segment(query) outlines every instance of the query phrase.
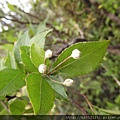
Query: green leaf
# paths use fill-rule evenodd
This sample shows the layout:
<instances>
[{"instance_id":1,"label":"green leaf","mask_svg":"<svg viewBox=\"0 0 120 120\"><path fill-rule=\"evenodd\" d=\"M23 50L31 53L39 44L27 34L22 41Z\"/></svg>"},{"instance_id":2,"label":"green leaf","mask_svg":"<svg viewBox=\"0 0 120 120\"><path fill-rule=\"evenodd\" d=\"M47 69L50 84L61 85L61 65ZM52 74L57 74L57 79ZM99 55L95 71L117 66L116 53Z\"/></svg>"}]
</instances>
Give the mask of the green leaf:
<instances>
[{"instance_id":1,"label":"green leaf","mask_svg":"<svg viewBox=\"0 0 120 120\"><path fill-rule=\"evenodd\" d=\"M3 96L9 94L18 90L25 85L25 80L24 82L25 74L23 73L19 70L8 68L5 69L0 71L0 96Z\"/></svg>"},{"instance_id":2,"label":"green leaf","mask_svg":"<svg viewBox=\"0 0 120 120\"><path fill-rule=\"evenodd\" d=\"M41 32L45 31L46 28L46 24L44 23L40 23L37 28L37 34L41 33Z\"/></svg>"},{"instance_id":3,"label":"green leaf","mask_svg":"<svg viewBox=\"0 0 120 120\"><path fill-rule=\"evenodd\" d=\"M10 111L12 115L22 115L25 110L25 102L21 100L16 100L14 101L9 105Z\"/></svg>"},{"instance_id":4,"label":"green leaf","mask_svg":"<svg viewBox=\"0 0 120 120\"><path fill-rule=\"evenodd\" d=\"M6 47L8 46L9 49L9 46L11 46L12 48L13 44L10 44L10 43L14 43L17 40L17 37L16 36L14 36L14 33L15 33L15 29L10 29L10 31L8 33L3 33L4 37L7 41L9 41L8 44ZM8 46L8 45L10 45Z\"/></svg>"},{"instance_id":5,"label":"green leaf","mask_svg":"<svg viewBox=\"0 0 120 120\"><path fill-rule=\"evenodd\" d=\"M101 109L100 110L111 115L120 115L120 111L118 110L119 111L115 110L111 110Z\"/></svg>"},{"instance_id":6,"label":"green leaf","mask_svg":"<svg viewBox=\"0 0 120 120\"><path fill-rule=\"evenodd\" d=\"M1 101L0 106L0 110L1 112L4 108L3 104L2 103Z\"/></svg>"},{"instance_id":7,"label":"green leaf","mask_svg":"<svg viewBox=\"0 0 120 120\"><path fill-rule=\"evenodd\" d=\"M5 61L5 65L7 68L11 68L16 69L16 66L15 59L11 52L8 51L8 53L7 57Z\"/></svg>"},{"instance_id":8,"label":"green leaf","mask_svg":"<svg viewBox=\"0 0 120 120\"><path fill-rule=\"evenodd\" d=\"M6 50L13 51L14 46L11 44L4 44L3 46L2 44L2 49Z\"/></svg>"},{"instance_id":9,"label":"green leaf","mask_svg":"<svg viewBox=\"0 0 120 120\"><path fill-rule=\"evenodd\" d=\"M54 98L54 91L50 85L43 79L42 78L40 74L35 73L31 73L30 76L29 74L26 80L27 85L27 89L29 96L30 99L34 110L35 115L36 114L45 114L52 108L55 96Z\"/></svg>"},{"instance_id":10,"label":"green leaf","mask_svg":"<svg viewBox=\"0 0 120 120\"><path fill-rule=\"evenodd\" d=\"M21 47L19 46L28 46L29 44L29 40L30 40L28 35L28 31L24 33L18 40L14 47L14 51L15 59L19 67L22 68L22 66L20 62L21 62L20 52L19 48Z\"/></svg>"},{"instance_id":11,"label":"green leaf","mask_svg":"<svg viewBox=\"0 0 120 120\"><path fill-rule=\"evenodd\" d=\"M0 9L0 16L4 16L4 13L1 7Z\"/></svg>"},{"instance_id":12,"label":"green leaf","mask_svg":"<svg viewBox=\"0 0 120 120\"><path fill-rule=\"evenodd\" d=\"M15 11L15 6L9 3L8 2L8 7L11 11Z\"/></svg>"},{"instance_id":13,"label":"green leaf","mask_svg":"<svg viewBox=\"0 0 120 120\"><path fill-rule=\"evenodd\" d=\"M33 108L28 108L30 109L26 109L24 113L27 114L31 114L32 113L33 115Z\"/></svg>"},{"instance_id":14,"label":"green leaf","mask_svg":"<svg viewBox=\"0 0 120 120\"><path fill-rule=\"evenodd\" d=\"M3 100L7 99L3 96L0 96L0 101Z\"/></svg>"},{"instance_id":15,"label":"green leaf","mask_svg":"<svg viewBox=\"0 0 120 120\"><path fill-rule=\"evenodd\" d=\"M52 31L52 29L48 30L47 30L38 34L31 39L29 44L32 45L34 43L38 44L41 48L44 48L45 41L45 37L46 37L48 33Z\"/></svg>"},{"instance_id":16,"label":"green leaf","mask_svg":"<svg viewBox=\"0 0 120 120\"><path fill-rule=\"evenodd\" d=\"M21 55L22 61L27 68L30 72L35 72L36 71L37 72L38 71L37 67L35 67L30 58L30 51L29 53L30 47L26 46L22 46L20 47L21 53Z\"/></svg>"},{"instance_id":17,"label":"green leaf","mask_svg":"<svg viewBox=\"0 0 120 120\"><path fill-rule=\"evenodd\" d=\"M81 52L81 54L80 59L74 60L76 59L71 58L65 62L61 65L59 67L55 72L60 72L61 75L68 77L75 77L81 75L86 74L92 71L97 67L98 67L104 56L107 48L109 44L109 41L101 41L97 42L83 42L75 44L64 50L57 59L53 66L55 67L56 66L69 56L70 56L73 50L76 49L80 50Z\"/></svg>"},{"instance_id":18,"label":"green leaf","mask_svg":"<svg viewBox=\"0 0 120 120\"><path fill-rule=\"evenodd\" d=\"M0 119L6 119L5 116L2 115L10 115L10 114L6 109L2 109L4 110L0 111L0 116L1 114Z\"/></svg>"},{"instance_id":19,"label":"green leaf","mask_svg":"<svg viewBox=\"0 0 120 120\"><path fill-rule=\"evenodd\" d=\"M20 46L30 46L34 43L38 44L41 48L44 48L45 40L46 35L51 31L51 29L40 33L35 36L30 40L29 36L28 35L28 31L23 34L19 39L15 45L14 47L14 51L15 59L20 69L23 69L23 66L21 62L22 61L21 58L20 53L20 49L19 51Z\"/></svg>"},{"instance_id":20,"label":"green leaf","mask_svg":"<svg viewBox=\"0 0 120 120\"><path fill-rule=\"evenodd\" d=\"M92 106L98 109L99 110L103 111L105 113L112 115L120 115L120 111L118 110L108 110L100 108L96 106Z\"/></svg>"},{"instance_id":21,"label":"green leaf","mask_svg":"<svg viewBox=\"0 0 120 120\"><path fill-rule=\"evenodd\" d=\"M44 63L44 57L45 53L43 49L41 48L39 48L41 47L36 44L32 44L31 48L30 49L31 59L33 63L37 68L39 65Z\"/></svg>"},{"instance_id":22,"label":"green leaf","mask_svg":"<svg viewBox=\"0 0 120 120\"><path fill-rule=\"evenodd\" d=\"M3 57L0 61L0 70L3 70L5 67L4 63L4 59Z\"/></svg>"},{"instance_id":23,"label":"green leaf","mask_svg":"<svg viewBox=\"0 0 120 120\"><path fill-rule=\"evenodd\" d=\"M51 86L55 91L56 93L57 98L65 101L68 101L68 97L66 93L65 92L63 85L53 82L50 80L51 79L57 81L59 80L55 77L54 76L50 76L50 79L49 78L45 77L44 78Z\"/></svg>"}]
</instances>

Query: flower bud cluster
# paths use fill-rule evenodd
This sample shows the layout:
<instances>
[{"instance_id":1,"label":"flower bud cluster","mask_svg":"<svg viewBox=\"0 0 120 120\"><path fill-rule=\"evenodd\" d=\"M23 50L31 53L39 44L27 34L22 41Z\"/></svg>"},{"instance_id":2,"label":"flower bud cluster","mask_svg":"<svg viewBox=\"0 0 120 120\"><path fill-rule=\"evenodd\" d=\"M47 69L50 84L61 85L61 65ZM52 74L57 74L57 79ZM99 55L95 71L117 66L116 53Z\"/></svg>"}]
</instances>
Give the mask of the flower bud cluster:
<instances>
[{"instance_id":1,"label":"flower bud cluster","mask_svg":"<svg viewBox=\"0 0 120 120\"><path fill-rule=\"evenodd\" d=\"M60 65L64 62L66 61L71 57L75 59L79 59L81 54L81 53L78 49L74 49L69 57L63 61L58 65ZM45 65L45 61L44 64L41 64L38 68L39 72L42 73L46 73L47 66ZM51 58L53 53L49 48L45 53L45 60L48 58ZM67 80L64 82L64 85L69 86L72 84L73 80L69 79L65 79ZM53 69L52 73L54 71ZM56 69L55 67L54 69ZM58 67L58 66L57 65L57 67Z\"/></svg>"},{"instance_id":2,"label":"flower bud cluster","mask_svg":"<svg viewBox=\"0 0 120 120\"><path fill-rule=\"evenodd\" d=\"M40 66L39 64L38 71L41 73L46 73L47 67L45 64L41 64ZM45 53L45 59L53 57L52 56L52 51L48 49Z\"/></svg>"}]
</instances>

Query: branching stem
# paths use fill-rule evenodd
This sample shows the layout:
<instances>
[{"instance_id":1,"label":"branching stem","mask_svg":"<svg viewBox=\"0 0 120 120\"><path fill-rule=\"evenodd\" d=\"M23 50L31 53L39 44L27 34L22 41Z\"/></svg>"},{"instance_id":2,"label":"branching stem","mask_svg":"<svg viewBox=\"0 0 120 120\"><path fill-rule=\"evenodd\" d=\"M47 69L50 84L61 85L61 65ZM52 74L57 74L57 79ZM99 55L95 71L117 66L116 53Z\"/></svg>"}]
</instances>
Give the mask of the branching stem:
<instances>
[{"instance_id":1,"label":"branching stem","mask_svg":"<svg viewBox=\"0 0 120 120\"><path fill-rule=\"evenodd\" d=\"M48 75L54 73L55 72L58 67L59 69L59 66L63 64L65 62L71 58L71 56L68 57L61 62L54 68L53 67L53 71L52 69L51 71L47 73Z\"/></svg>"}]
</instances>

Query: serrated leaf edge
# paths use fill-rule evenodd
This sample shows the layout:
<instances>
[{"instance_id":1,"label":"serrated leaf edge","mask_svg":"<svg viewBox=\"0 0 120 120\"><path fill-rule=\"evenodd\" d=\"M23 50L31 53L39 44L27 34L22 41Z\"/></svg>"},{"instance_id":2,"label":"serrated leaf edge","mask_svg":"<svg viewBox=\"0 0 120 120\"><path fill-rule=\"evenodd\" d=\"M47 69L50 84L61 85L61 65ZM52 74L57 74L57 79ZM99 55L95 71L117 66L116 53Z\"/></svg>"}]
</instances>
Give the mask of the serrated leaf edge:
<instances>
[{"instance_id":1,"label":"serrated leaf edge","mask_svg":"<svg viewBox=\"0 0 120 120\"><path fill-rule=\"evenodd\" d=\"M73 44L67 48L63 50L59 56L57 58L54 63L55 63L56 63L59 58L64 52L65 51L70 48L76 45L82 43L80 44L84 43L82 44L90 43L90 44L94 43L105 42L109 44L110 40L105 40L107 41L103 40L105 41L94 41L90 42L92 41L85 42L81 42ZM54 67L58 65L59 63L54 66L54 64L53 65Z\"/></svg>"},{"instance_id":2,"label":"serrated leaf edge","mask_svg":"<svg viewBox=\"0 0 120 120\"><path fill-rule=\"evenodd\" d=\"M18 76L23 72L21 72L15 76L9 83ZM9 94L11 93L16 91L20 89L16 89L15 91L13 90L14 91L9 91L9 93L6 93ZM7 86L9 85L7 84L0 92ZM2 96L5 96L6 94L3 94ZM1 96L1 94L0 95Z\"/></svg>"},{"instance_id":3,"label":"serrated leaf edge","mask_svg":"<svg viewBox=\"0 0 120 120\"><path fill-rule=\"evenodd\" d=\"M37 114L33 104L31 98L30 99L30 94L29 93L27 88L27 90L28 96L31 104L32 104L33 109L35 116ZM28 76L32 75L33 74L39 74L35 72L34 72L30 74L25 78L26 84L27 87L27 80ZM40 108L40 103L39 105L39 110Z\"/></svg>"},{"instance_id":4,"label":"serrated leaf edge","mask_svg":"<svg viewBox=\"0 0 120 120\"><path fill-rule=\"evenodd\" d=\"M57 69L54 73L59 72L59 70L63 69L64 68L75 62L80 60L79 59L72 62L62 67ZM93 67L91 72L94 71L100 64L103 59L103 57L101 59L99 63L98 66L95 67L94 68ZM95 51L93 51L82 57L80 59L81 59L87 56L86 56ZM83 74L80 74L78 76L84 75L90 73L90 72L88 72ZM67 49L68 49L73 46L73 45L68 48L65 49L63 52ZM106 41L103 41L106 42L107 44L109 44L109 42L108 43ZM79 43L74 44L74 45L79 44ZM102 47L105 46L106 44L102 46ZM98 49L97 50L101 49L101 47ZM90 43L93 43L93 42L90 42ZM72 76L72 77L75 77L75 76ZM98 42L96 42L97 44ZM109 40L106 40L109 41ZM62 53L61 54L62 55ZM61 56L59 55L59 56ZM101 41L100 42L101 42ZM83 43L83 42L82 42ZM94 43L95 43L95 42ZM96 50L95 50L96 51ZM59 58L58 58L59 59Z\"/></svg>"},{"instance_id":5,"label":"serrated leaf edge","mask_svg":"<svg viewBox=\"0 0 120 120\"><path fill-rule=\"evenodd\" d=\"M31 56L30 56L26 54L27 56L28 57L29 57L31 62L35 68L37 68L34 64L32 60L31 61ZM26 65L23 60L21 56L21 58L22 62L25 67ZM22 45L20 48L20 57L22 53L21 47L23 47ZM29 70L28 67L27 69ZM29 47L28 45L27 47ZM29 50L29 52L30 52L30 51Z\"/></svg>"}]
</instances>

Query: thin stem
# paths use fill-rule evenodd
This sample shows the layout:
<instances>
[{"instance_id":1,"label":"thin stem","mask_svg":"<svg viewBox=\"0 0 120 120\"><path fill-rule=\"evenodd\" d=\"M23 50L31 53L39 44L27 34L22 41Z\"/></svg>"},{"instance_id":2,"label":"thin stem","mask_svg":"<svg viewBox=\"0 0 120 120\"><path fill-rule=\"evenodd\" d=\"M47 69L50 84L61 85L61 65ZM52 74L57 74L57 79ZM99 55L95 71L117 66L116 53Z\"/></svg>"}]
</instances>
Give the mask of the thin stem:
<instances>
[{"instance_id":1,"label":"thin stem","mask_svg":"<svg viewBox=\"0 0 120 120\"><path fill-rule=\"evenodd\" d=\"M80 94L85 98L85 99L87 102L92 112L95 114L95 112L92 106L92 105L85 95Z\"/></svg>"},{"instance_id":2,"label":"thin stem","mask_svg":"<svg viewBox=\"0 0 120 120\"><path fill-rule=\"evenodd\" d=\"M56 81L52 79L48 76L47 76L51 81L56 83L64 85L62 84L64 83Z\"/></svg>"},{"instance_id":3,"label":"thin stem","mask_svg":"<svg viewBox=\"0 0 120 120\"><path fill-rule=\"evenodd\" d=\"M83 115L88 115L86 111L74 100L69 96L68 96L70 100L70 102L74 104L81 112Z\"/></svg>"},{"instance_id":4,"label":"thin stem","mask_svg":"<svg viewBox=\"0 0 120 120\"><path fill-rule=\"evenodd\" d=\"M81 94L70 89L67 89L70 91L81 96L85 99L88 104L90 108L94 115L95 114L96 114L92 106L93 106L85 95Z\"/></svg>"},{"instance_id":5,"label":"thin stem","mask_svg":"<svg viewBox=\"0 0 120 120\"><path fill-rule=\"evenodd\" d=\"M44 58L44 63L46 66L46 58Z\"/></svg>"},{"instance_id":6,"label":"thin stem","mask_svg":"<svg viewBox=\"0 0 120 120\"><path fill-rule=\"evenodd\" d=\"M54 73L57 68L65 62L71 58L71 56L68 57L61 62L54 68L52 68L54 69L49 72L48 71L48 75Z\"/></svg>"},{"instance_id":7,"label":"thin stem","mask_svg":"<svg viewBox=\"0 0 120 120\"><path fill-rule=\"evenodd\" d=\"M6 110L10 113L10 111L4 101L2 99L1 103Z\"/></svg>"}]
</instances>

